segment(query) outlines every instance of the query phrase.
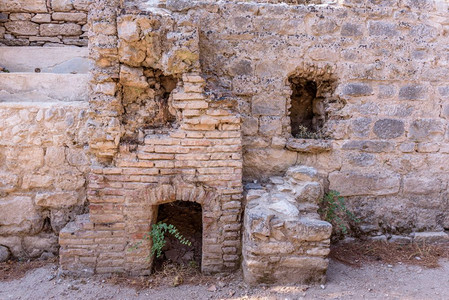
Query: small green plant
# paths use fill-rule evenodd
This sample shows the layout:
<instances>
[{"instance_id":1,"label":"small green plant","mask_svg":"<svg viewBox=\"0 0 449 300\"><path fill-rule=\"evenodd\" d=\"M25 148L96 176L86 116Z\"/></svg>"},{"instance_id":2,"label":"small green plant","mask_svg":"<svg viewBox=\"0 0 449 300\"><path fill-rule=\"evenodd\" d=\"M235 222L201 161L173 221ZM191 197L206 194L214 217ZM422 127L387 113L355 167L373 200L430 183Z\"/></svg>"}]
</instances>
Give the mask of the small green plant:
<instances>
[{"instance_id":1,"label":"small green plant","mask_svg":"<svg viewBox=\"0 0 449 300\"><path fill-rule=\"evenodd\" d=\"M152 245L151 252L149 258L155 255L158 259L162 254L162 250L166 243L165 239L165 235L167 232L175 237L181 244L190 246L193 244L180 233L177 228L173 225L162 222L157 222L159 223L153 224L150 232L144 235L143 239L148 240L151 238L153 243ZM134 250L140 248L138 247L142 244L142 240L130 248L130 250Z\"/></svg>"},{"instance_id":2,"label":"small green plant","mask_svg":"<svg viewBox=\"0 0 449 300\"><path fill-rule=\"evenodd\" d=\"M317 132L313 132L308 128L304 126L300 125L298 127L298 131L296 135L296 138L307 139L324 139L328 138L326 136L321 130Z\"/></svg>"},{"instance_id":3,"label":"small green plant","mask_svg":"<svg viewBox=\"0 0 449 300\"><path fill-rule=\"evenodd\" d=\"M322 199L320 203L319 213L325 220L333 225L335 234L341 233L345 236L348 232L347 223L349 221L360 222L360 220L350 211L346 207L344 199L338 191L330 190Z\"/></svg>"}]
</instances>

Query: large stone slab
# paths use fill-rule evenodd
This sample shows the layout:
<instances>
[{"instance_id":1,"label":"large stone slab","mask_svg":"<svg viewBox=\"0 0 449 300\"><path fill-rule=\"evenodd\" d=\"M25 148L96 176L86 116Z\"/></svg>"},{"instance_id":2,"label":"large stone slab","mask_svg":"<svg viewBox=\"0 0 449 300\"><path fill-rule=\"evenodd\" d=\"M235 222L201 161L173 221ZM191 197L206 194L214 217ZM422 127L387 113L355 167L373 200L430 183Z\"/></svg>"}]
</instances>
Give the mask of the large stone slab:
<instances>
[{"instance_id":1,"label":"large stone slab","mask_svg":"<svg viewBox=\"0 0 449 300\"><path fill-rule=\"evenodd\" d=\"M25 196L11 196L4 198L0 198L0 235L27 233L34 231L39 231L41 226L41 217L34 205L31 197Z\"/></svg>"},{"instance_id":2,"label":"large stone slab","mask_svg":"<svg viewBox=\"0 0 449 300\"><path fill-rule=\"evenodd\" d=\"M29 72L33 73L36 71L43 73L68 73L75 74L88 73L89 68L88 49L81 47L0 47L0 65L11 72Z\"/></svg>"},{"instance_id":3,"label":"large stone slab","mask_svg":"<svg viewBox=\"0 0 449 300\"><path fill-rule=\"evenodd\" d=\"M5 1L0 1L0 12L31 12L35 13L40 12L47 12L46 0L3 0Z\"/></svg>"},{"instance_id":4,"label":"large stone slab","mask_svg":"<svg viewBox=\"0 0 449 300\"><path fill-rule=\"evenodd\" d=\"M0 73L0 102L38 102L73 101L88 101L88 88L89 74L58 74L42 73L38 74L26 73Z\"/></svg>"},{"instance_id":5,"label":"large stone slab","mask_svg":"<svg viewBox=\"0 0 449 300\"><path fill-rule=\"evenodd\" d=\"M366 170L366 172L353 170L355 171L337 171L329 174L330 190L338 190L342 196L376 195L388 195L397 193L399 191L400 183L400 175L387 171L372 171Z\"/></svg>"}]
</instances>

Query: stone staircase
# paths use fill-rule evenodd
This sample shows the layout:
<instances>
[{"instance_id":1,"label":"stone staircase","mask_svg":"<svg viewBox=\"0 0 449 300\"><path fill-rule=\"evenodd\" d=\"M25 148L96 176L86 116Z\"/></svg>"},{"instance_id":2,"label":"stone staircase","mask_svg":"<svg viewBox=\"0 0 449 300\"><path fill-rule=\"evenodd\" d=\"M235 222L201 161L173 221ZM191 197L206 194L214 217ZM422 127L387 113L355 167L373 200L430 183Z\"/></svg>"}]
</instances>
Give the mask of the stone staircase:
<instances>
[{"instance_id":1,"label":"stone staircase","mask_svg":"<svg viewBox=\"0 0 449 300\"><path fill-rule=\"evenodd\" d=\"M319 199L323 197L323 187L315 169L310 167L302 166L293 166L288 169L284 177L271 177L269 183L263 186L250 186L246 198L247 202L245 210L242 253L243 257L243 269L245 281L252 284L263 283L302 283L323 282L326 274L332 227L329 223L321 220L317 212Z\"/></svg>"},{"instance_id":2,"label":"stone staircase","mask_svg":"<svg viewBox=\"0 0 449 300\"><path fill-rule=\"evenodd\" d=\"M4 68L8 72L0 72L0 102L63 102L88 101L88 84L89 80L88 49L76 47L0 47L0 67Z\"/></svg>"}]
</instances>

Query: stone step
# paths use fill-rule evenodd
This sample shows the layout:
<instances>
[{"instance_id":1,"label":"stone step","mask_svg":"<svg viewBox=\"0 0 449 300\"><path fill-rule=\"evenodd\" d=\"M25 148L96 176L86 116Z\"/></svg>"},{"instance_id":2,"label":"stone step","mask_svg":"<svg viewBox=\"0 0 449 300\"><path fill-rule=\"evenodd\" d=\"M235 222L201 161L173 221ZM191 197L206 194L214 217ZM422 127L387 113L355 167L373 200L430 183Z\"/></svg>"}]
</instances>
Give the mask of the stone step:
<instances>
[{"instance_id":1,"label":"stone step","mask_svg":"<svg viewBox=\"0 0 449 300\"><path fill-rule=\"evenodd\" d=\"M88 101L88 90L89 74L64 74L42 73L0 73L0 102L32 102L83 101Z\"/></svg>"},{"instance_id":2,"label":"stone step","mask_svg":"<svg viewBox=\"0 0 449 300\"><path fill-rule=\"evenodd\" d=\"M83 47L0 47L0 66L11 72L28 72L32 73L36 72L47 73L59 73L82 74L88 73L89 68L88 51L87 47L81 48Z\"/></svg>"}]
</instances>

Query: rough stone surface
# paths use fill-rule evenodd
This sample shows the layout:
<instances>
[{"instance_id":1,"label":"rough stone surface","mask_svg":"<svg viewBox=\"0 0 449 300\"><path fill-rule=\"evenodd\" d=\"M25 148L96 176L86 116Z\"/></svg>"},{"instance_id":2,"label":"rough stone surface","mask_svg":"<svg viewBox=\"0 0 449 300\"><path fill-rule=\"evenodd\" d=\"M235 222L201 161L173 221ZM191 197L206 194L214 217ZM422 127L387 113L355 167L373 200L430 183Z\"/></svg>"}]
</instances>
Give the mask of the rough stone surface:
<instances>
[{"instance_id":1,"label":"rough stone surface","mask_svg":"<svg viewBox=\"0 0 449 300\"><path fill-rule=\"evenodd\" d=\"M291 166L302 164L313 166L330 187L346 195L347 204L361 220L360 231L383 237L425 231L441 232L449 226L447 202L449 139L448 127L447 32L447 5L431 1L340 1L326 4L292 5L275 0L264 3L228 1L167 1L163 10L153 1L87 1L83 0L25 1L0 1L0 44L10 46L88 46L92 64L90 73L89 104L57 103L54 96L44 103L39 96L62 92L77 84L77 78L58 83L43 75L27 82L40 88L3 93L0 108L0 206L11 211L23 209L17 216L5 215L7 223L0 226L0 245L5 245L14 257L27 257L32 253L24 248L24 239L50 231L56 235L71 219L70 234L61 233L61 265L67 270L86 270L90 272L127 272L141 274L149 265L145 259L147 252L137 253L135 261L125 249L127 244L137 241L153 218L143 199L150 199L157 205L162 197L191 200L191 194L203 200L204 222L208 237L203 256L203 271L214 272L236 269L240 258L240 236L243 183L256 180L274 186L284 186L282 177ZM292 132L292 91L289 79L294 77L299 82L307 82L311 128L320 128L333 147L330 151L299 152L290 150L288 145ZM282 201L281 194L271 193L267 209L279 215L300 216L302 210ZM291 264L315 270L324 268L323 260L296 255L279 262L279 267ZM323 192L313 182L296 187L307 204ZM157 183L157 195L135 197L134 193ZM59 202L61 198L38 198L37 194L70 193L69 202ZM88 212L83 203L89 199L88 218L75 220L74 215ZM41 66L28 63L25 72L32 72ZM271 243L267 249L283 249L282 244ZM63 73L78 72L65 64ZM289 277L278 268L281 277ZM60 63L54 54L56 67ZM89 8L88 25L85 17Z\"/></svg>"},{"instance_id":2,"label":"rough stone surface","mask_svg":"<svg viewBox=\"0 0 449 300\"><path fill-rule=\"evenodd\" d=\"M41 0L32 1L26 0L20 0L16 1L0 1L0 24L0 46L4 45L11 46L52 46L60 44L83 46L87 46L87 26L80 27L87 23L87 14L89 5L89 1L85 0L53 0L49 1ZM59 39L53 38L59 35L68 36L72 36L72 39Z\"/></svg>"},{"instance_id":3,"label":"rough stone surface","mask_svg":"<svg viewBox=\"0 0 449 300\"><path fill-rule=\"evenodd\" d=\"M332 227L329 223L319 220L317 213L317 202L322 196L322 186L315 169L304 166L295 166L288 169L286 175L281 178L272 178L273 185L268 185L262 189L248 190L246 207L244 219L243 247L242 251L243 257L242 267L245 281L251 284L264 283L272 284L324 282L328 263L327 256L329 252L330 236ZM304 186L314 186L315 193L309 194Z\"/></svg>"},{"instance_id":4,"label":"rough stone surface","mask_svg":"<svg viewBox=\"0 0 449 300\"><path fill-rule=\"evenodd\" d=\"M10 256L10 252L9 252L8 248L0 245L0 262L4 262L8 260Z\"/></svg>"}]
</instances>

